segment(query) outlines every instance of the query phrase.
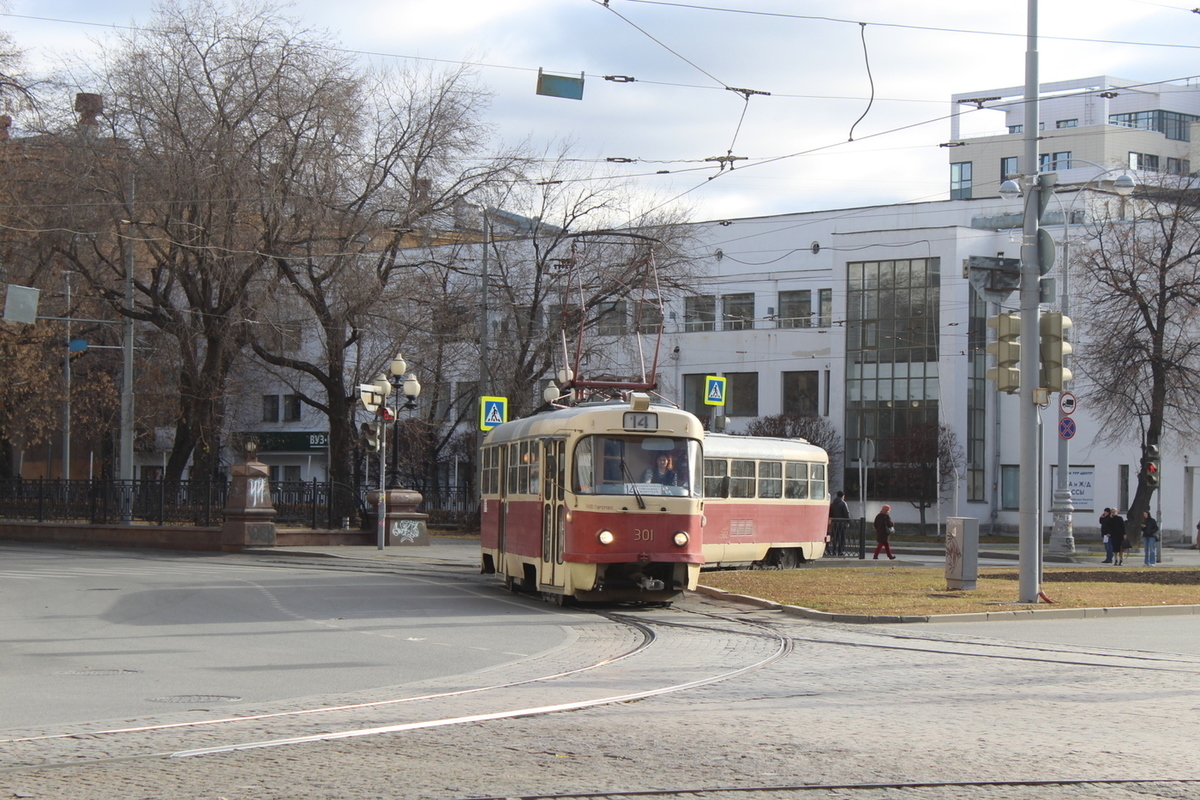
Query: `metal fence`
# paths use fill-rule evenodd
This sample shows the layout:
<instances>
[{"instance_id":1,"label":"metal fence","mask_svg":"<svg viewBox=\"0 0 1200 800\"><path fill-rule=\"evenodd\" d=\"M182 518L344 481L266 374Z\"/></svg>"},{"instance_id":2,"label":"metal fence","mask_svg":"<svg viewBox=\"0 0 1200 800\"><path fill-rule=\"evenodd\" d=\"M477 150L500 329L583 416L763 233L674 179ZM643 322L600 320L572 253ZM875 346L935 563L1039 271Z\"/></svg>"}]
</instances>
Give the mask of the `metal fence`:
<instances>
[{"instance_id":1,"label":"metal fence","mask_svg":"<svg viewBox=\"0 0 1200 800\"><path fill-rule=\"evenodd\" d=\"M222 525L229 484L223 481L0 479L0 519L45 522L87 522L91 524L111 524L135 522L163 525L213 526ZM314 480L271 483L271 495L278 526L333 530L361 528L366 518L366 494L370 489ZM427 492L419 509L430 516L429 525L470 529L478 523L478 502L472 491L464 489L443 489Z\"/></svg>"}]
</instances>

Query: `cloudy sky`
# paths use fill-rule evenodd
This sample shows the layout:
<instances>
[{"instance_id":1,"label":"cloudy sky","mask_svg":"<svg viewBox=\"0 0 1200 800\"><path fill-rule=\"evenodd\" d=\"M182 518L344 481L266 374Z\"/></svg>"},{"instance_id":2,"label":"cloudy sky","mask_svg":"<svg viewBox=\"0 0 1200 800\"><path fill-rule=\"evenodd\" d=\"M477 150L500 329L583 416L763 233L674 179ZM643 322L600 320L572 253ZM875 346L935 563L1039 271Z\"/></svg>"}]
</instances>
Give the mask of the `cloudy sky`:
<instances>
[{"instance_id":1,"label":"cloudy sky","mask_svg":"<svg viewBox=\"0 0 1200 800\"><path fill-rule=\"evenodd\" d=\"M715 0L300 0L286 11L314 28L328 29L345 47L378 58L473 64L494 98L489 116L505 141L572 141L578 158L622 160L608 166L651 196L688 205L695 219L714 219L945 198L948 186L949 95L1024 84L1027 1ZM1142 81L1179 81L1200 76L1200 17L1193 0L1040 0L1040 69L1043 82L1106 74ZM64 54L85 54L107 27L148 23L152 0L9 0L1 23L28 52L34 68L49 69ZM585 76L583 100L537 96L537 69L560 75ZM994 111L968 116L964 135L1002 132L1002 118Z\"/></svg>"}]
</instances>

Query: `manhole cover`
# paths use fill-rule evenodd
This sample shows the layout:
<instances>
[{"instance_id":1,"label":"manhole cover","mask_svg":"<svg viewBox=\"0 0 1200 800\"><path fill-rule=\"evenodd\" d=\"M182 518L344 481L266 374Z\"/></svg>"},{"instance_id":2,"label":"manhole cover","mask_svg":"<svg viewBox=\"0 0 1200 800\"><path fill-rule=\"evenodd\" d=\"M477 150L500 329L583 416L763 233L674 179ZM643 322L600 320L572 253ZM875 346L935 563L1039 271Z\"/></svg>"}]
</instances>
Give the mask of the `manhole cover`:
<instances>
[{"instance_id":1,"label":"manhole cover","mask_svg":"<svg viewBox=\"0 0 1200 800\"><path fill-rule=\"evenodd\" d=\"M57 674L69 676L109 676L118 675L137 674L141 670L125 669L81 669L83 670L64 671Z\"/></svg>"},{"instance_id":2,"label":"manhole cover","mask_svg":"<svg viewBox=\"0 0 1200 800\"><path fill-rule=\"evenodd\" d=\"M187 704L196 703L207 703L238 702L243 700L243 698L235 696L203 695L180 695L178 696L157 697L147 698L148 702L173 703Z\"/></svg>"}]
</instances>

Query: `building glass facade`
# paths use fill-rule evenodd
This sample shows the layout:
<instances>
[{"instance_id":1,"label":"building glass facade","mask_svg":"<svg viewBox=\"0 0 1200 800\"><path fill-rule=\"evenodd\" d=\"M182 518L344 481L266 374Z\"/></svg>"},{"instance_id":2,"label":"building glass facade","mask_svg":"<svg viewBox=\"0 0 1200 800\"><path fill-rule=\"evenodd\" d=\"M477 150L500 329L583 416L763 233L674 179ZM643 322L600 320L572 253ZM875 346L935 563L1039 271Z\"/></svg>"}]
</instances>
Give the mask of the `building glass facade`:
<instances>
[{"instance_id":1,"label":"building glass facade","mask_svg":"<svg viewBox=\"0 0 1200 800\"><path fill-rule=\"evenodd\" d=\"M858 489L858 471L854 466L867 439L873 440L877 463L886 461L895 444L919 424L938 423L938 394L940 261L937 257L899 260L851 262L847 266L846 432L846 487Z\"/></svg>"}]
</instances>

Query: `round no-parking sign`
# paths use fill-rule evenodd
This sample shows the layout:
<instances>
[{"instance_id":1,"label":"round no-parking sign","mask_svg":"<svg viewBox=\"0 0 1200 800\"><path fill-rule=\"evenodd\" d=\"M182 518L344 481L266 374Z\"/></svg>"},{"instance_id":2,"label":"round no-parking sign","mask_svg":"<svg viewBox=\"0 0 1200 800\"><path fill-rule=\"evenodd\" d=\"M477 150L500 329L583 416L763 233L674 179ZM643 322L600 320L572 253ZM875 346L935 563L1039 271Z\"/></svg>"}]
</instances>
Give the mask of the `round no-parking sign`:
<instances>
[{"instance_id":1,"label":"round no-parking sign","mask_svg":"<svg viewBox=\"0 0 1200 800\"><path fill-rule=\"evenodd\" d=\"M1073 419L1069 418L1060 419L1058 428L1060 437L1064 439L1070 439L1074 437L1077 431L1077 426Z\"/></svg>"}]
</instances>

